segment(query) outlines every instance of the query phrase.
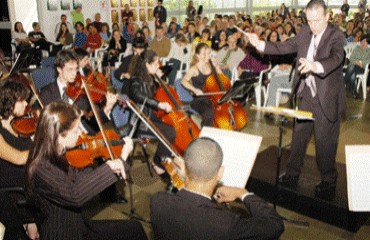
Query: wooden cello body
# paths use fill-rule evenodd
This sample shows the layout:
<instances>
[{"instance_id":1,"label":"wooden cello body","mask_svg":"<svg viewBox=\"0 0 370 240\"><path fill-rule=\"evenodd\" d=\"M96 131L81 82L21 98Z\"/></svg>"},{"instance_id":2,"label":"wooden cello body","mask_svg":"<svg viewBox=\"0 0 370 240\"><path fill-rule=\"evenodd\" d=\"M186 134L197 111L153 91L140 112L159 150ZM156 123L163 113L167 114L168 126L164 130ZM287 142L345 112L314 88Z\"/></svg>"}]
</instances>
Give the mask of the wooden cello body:
<instances>
[{"instance_id":1,"label":"wooden cello body","mask_svg":"<svg viewBox=\"0 0 370 240\"><path fill-rule=\"evenodd\" d=\"M161 102L166 102L170 104L173 110L173 111L169 113L165 113L164 111L156 111L156 115L165 123L174 127L176 133L176 137L173 145L176 150L182 154L184 153L186 149L190 142L198 137L200 133L200 129L198 127L182 108L182 104L177 93L173 88L166 85L162 80L155 76L160 85L155 94L154 98Z\"/></svg>"},{"instance_id":2,"label":"wooden cello body","mask_svg":"<svg viewBox=\"0 0 370 240\"><path fill-rule=\"evenodd\" d=\"M218 128L230 130L240 130L246 125L248 120L246 112L239 101L231 101L220 104L219 105L219 101L222 96L221 94L207 96L212 101L215 112L214 121L214 126ZM231 81L226 75L217 73L216 70L211 61L210 62L212 73L206 80L205 84L203 88L203 92L207 93L218 92L225 92L231 88Z\"/></svg>"}]
</instances>

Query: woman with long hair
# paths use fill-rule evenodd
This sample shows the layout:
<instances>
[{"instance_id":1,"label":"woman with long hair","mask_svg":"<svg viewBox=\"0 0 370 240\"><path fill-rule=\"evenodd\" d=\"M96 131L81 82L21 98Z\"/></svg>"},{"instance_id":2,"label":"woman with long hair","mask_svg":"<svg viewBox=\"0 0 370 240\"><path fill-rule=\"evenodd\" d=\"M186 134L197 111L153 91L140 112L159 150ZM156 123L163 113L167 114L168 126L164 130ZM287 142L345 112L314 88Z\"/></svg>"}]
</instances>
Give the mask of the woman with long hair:
<instances>
[{"instance_id":1,"label":"woman with long hair","mask_svg":"<svg viewBox=\"0 0 370 240\"><path fill-rule=\"evenodd\" d=\"M145 50L142 54L133 56L129 68L129 73L131 77L129 91L130 98L134 100L136 103L145 105L143 112L145 113L159 130L167 139L171 144L174 142L176 135L175 129L171 126L165 123L153 113L154 110L162 110L168 113L173 110L170 104L166 102L160 102L153 97L158 87L158 84L155 79L155 74L160 78L162 74L159 68L159 58L155 51L151 50ZM162 159L166 157L170 157L173 154L160 142L154 157L154 163L160 168ZM164 171L158 168L154 168L159 175L165 176Z\"/></svg>"},{"instance_id":2,"label":"woman with long hair","mask_svg":"<svg viewBox=\"0 0 370 240\"><path fill-rule=\"evenodd\" d=\"M125 144L119 158L107 161L98 167L94 168L90 166L80 169L70 166L65 156L66 151L75 146L80 135L81 111L75 106L61 101L57 101L49 104L42 110L37 127L33 144L27 162L26 176L27 186L27 195L41 211L45 217L41 220L40 231L40 239L147 239L140 223L134 221L112 220L94 220L84 221L81 212L82 205L109 186L118 180L118 176L125 178L124 162L134 147L130 138L124 138Z\"/></svg>"},{"instance_id":3,"label":"woman with long hair","mask_svg":"<svg viewBox=\"0 0 370 240\"><path fill-rule=\"evenodd\" d=\"M66 23L61 23L59 32L57 36L56 41L59 42L64 46L69 45L73 43L73 37L72 35L69 31L68 27Z\"/></svg>"},{"instance_id":4,"label":"woman with long hair","mask_svg":"<svg viewBox=\"0 0 370 240\"><path fill-rule=\"evenodd\" d=\"M15 130L13 128L11 123L15 118L23 115L26 107L29 96L29 90L22 84L11 80L7 80L1 84L0 89L0 147L0 187L24 187L25 183L24 178L26 161L28 156L31 143L31 139L28 137L23 137ZM16 199L12 199L7 193L1 193L0 201L2 208L0 212L0 220L6 227L5 239L18 239L17 234L21 233L25 234L22 224L22 217L31 218L33 213L27 209L26 216L22 216L16 209ZM38 235L36 224L32 223L27 225L26 230L29 238L36 239Z\"/></svg>"},{"instance_id":5,"label":"woman with long hair","mask_svg":"<svg viewBox=\"0 0 370 240\"><path fill-rule=\"evenodd\" d=\"M213 126L214 118L214 109L211 101L207 97L203 96L203 88L205 84L207 79L212 73L210 62L210 58L211 50L209 46L205 43L200 43L196 46L191 65L189 70L184 77L182 81L182 85L192 93L195 97L190 106L199 113L202 117L202 126ZM216 68L217 74L222 74L221 70L217 65L215 60L212 60L213 64Z\"/></svg>"},{"instance_id":6,"label":"woman with long hair","mask_svg":"<svg viewBox=\"0 0 370 240\"><path fill-rule=\"evenodd\" d=\"M31 47L31 44L28 36L23 27L22 23L18 21L14 25L14 30L12 33L12 39L16 45L16 48L17 52L20 52L25 49Z\"/></svg>"}]
</instances>

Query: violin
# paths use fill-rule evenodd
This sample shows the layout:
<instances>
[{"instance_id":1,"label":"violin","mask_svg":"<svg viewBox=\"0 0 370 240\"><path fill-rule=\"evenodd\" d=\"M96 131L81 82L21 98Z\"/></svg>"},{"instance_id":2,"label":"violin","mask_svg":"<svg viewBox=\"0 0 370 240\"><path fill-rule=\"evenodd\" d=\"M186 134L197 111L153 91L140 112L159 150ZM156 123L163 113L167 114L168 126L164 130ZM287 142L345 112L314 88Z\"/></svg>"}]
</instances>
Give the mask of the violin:
<instances>
[{"instance_id":1,"label":"violin","mask_svg":"<svg viewBox=\"0 0 370 240\"><path fill-rule=\"evenodd\" d=\"M173 145L180 153L184 153L186 149L190 142L198 137L200 133L200 129L198 127L182 108L182 104L176 90L166 84L156 75L154 75L155 79L161 86L156 90L154 98L161 102L166 102L170 104L173 110L172 112L166 113L161 110L155 112L158 117L165 123L175 128L176 134L175 140Z\"/></svg>"},{"instance_id":2,"label":"violin","mask_svg":"<svg viewBox=\"0 0 370 240\"><path fill-rule=\"evenodd\" d=\"M38 110L34 109L33 110L30 106L26 106L28 107L26 108L23 116L18 116L12 119L11 123L10 124L13 129L19 136L24 137L29 137L33 135L35 133L39 117ZM34 94L34 95L36 99L39 103L42 109L43 105L39 96L36 88L33 81L32 77L31 75L29 83L29 87Z\"/></svg>"},{"instance_id":3,"label":"violin","mask_svg":"<svg viewBox=\"0 0 370 240\"><path fill-rule=\"evenodd\" d=\"M91 92L91 97L94 103L100 103L104 100L105 94L107 90L107 81L103 74L97 71L92 71L94 72L89 73L87 77L85 77L78 73L73 83L68 83L66 90L66 94L72 99L76 100L79 96L86 94L82 87L82 80L84 80L87 86L91 89L95 89L99 90L99 92L95 91Z\"/></svg>"},{"instance_id":4,"label":"violin","mask_svg":"<svg viewBox=\"0 0 370 240\"><path fill-rule=\"evenodd\" d=\"M111 158L110 154L104 141L103 133L101 132L94 136L85 135L85 133L81 134L81 135L77 141L76 146L66 152L65 156L70 166L77 168L83 168L94 163L95 158L102 158L106 160ZM104 133L109 140L114 159L118 158L122 151L124 143L125 144L124 140L120 138L116 132L112 130L104 130ZM135 139L134 142L139 142L148 143L150 139L141 139L139 140Z\"/></svg>"},{"instance_id":5,"label":"violin","mask_svg":"<svg viewBox=\"0 0 370 240\"><path fill-rule=\"evenodd\" d=\"M212 101L215 112L214 121L214 126L222 129L235 130L240 130L246 125L248 120L246 111L245 111L240 102L231 101L220 104L219 105L219 101L223 95L217 94L211 94L214 93L224 92L230 89L231 85L231 81L226 75L222 74L218 74L211 60L209 62L212 70L212 74L207 78L205 84L203 88L203 92L210 93L209 98Z\"/></svg>"},{"instance_id":6,"label":"violin","mask_svg":"<svg viewBox=\"0 0 370 240\"><path fill-rule=\"evenodd\" d=\"M33 135L35 133L38 120L39 117L36 109L27 108L23 116L16 117L12 119L10 123L12 128L16 133L22 137L29 137Z\"/></svg>"}]
</instances>

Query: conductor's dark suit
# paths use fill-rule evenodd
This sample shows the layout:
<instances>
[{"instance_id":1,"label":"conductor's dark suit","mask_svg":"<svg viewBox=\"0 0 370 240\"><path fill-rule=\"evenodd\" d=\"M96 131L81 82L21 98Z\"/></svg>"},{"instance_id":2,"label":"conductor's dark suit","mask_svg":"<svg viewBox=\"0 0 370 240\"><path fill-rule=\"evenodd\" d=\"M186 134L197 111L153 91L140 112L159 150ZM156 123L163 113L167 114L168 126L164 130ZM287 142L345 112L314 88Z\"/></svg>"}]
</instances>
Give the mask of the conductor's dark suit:
<instances>
[{"instance_id":1,"label":"conductor's dark suit","mask_svg":"<svg viewBox=\"0 0 370 240\"><path fill-rule=\"evenodd\" d=\"M184 190L182 190L175 194L171 194L162 192L153 196L151 200L151 218L155 239L162 240L171 240L200 239L204 240L253 239L278 239L281 234L284 230L284 225L281 219L274 209L257 196L252 195L244 197L244 203L246 207L250 212L252 216L249 218L244 218L230 211L225 209L209 199L203 196Z\"/></svg>"},{"instance_id":2,"label":"conductor's dark suit","mask_svg":"<svg viewBox=\"0 0 370 240\"><path fill-rule=\"evenodd\" d=\"M328 24L319 42L314 60L318 62L323 66L324 72L320 74L314 74L317 91L316 97L312 97L309 87L306 85L302 92L297 94L299 109L313 112L314 121L298 121L294 129L292 141L292 151L286 174L292 176L298 176L302 167L306 149L312 130L314 130L316 149L316 159L322 180L328 182L336 182L337 172L335 166L335 159L337 148L339 134L340 120L341 113L345 110L345 86L343 78L342 66L342 62L344 58L344 51L343 49L345 41L343 33L335 26ZM301 80L305 81L306 76L302 76L298 70L300 58L307 58L308 51L312 38L312 32L308 26L304 26L296 37L284 43L266 43L264 54L287 54L297 52L297 62L293 84L293 90L297 90Z\"/></svg>"}]
</instances>

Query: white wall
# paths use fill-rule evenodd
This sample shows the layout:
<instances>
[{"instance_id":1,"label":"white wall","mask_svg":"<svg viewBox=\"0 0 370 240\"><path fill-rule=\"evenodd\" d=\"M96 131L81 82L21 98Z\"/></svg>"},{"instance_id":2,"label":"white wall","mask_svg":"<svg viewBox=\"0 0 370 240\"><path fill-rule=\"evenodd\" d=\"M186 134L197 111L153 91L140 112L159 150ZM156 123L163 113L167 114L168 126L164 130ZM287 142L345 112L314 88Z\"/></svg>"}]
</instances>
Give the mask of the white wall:
<instances>
[{"instance_id":1,"label":"white wall","mask_svg":"<svg viewBox=\"0 0 370 240\"><path fill-rule=\"evenodd\" d=\"M46 35L47 39L51 41L55 41L54 31L56 24L60 22L60 17L63 13L67 16L67 20L72 23L72 17L70 13L73 8L73 0L69 1L71 10L66 11L61 9L61 5L60 4L61 0L55 0L59 3L56 11L49 11L47 8L47 0L37 0L37 7L39 18L39 22L41 27L41 31ZM106 22L110 23L112 21L110 20L109 5L108 7L109 1L107 0L79 0L82 4L82 12L85 18L91 18L94 22L94 15L99 12L101 15L101 22Z\"/></svg>"},{"instance_id":2,"label":"white wall","mask_svg":"<svg viewBox=\"0 0 370 240\"><path fill-rule=\"evenodd\" d=\"M32 23L36 21L38 21L37 6L36 0L11 0L13 1L8 1L9 12L11 25L12 30L13 30L15 22L19 21L22 22L24 28L27 33L32 30Z\"/></svg>"}]
</instances>

